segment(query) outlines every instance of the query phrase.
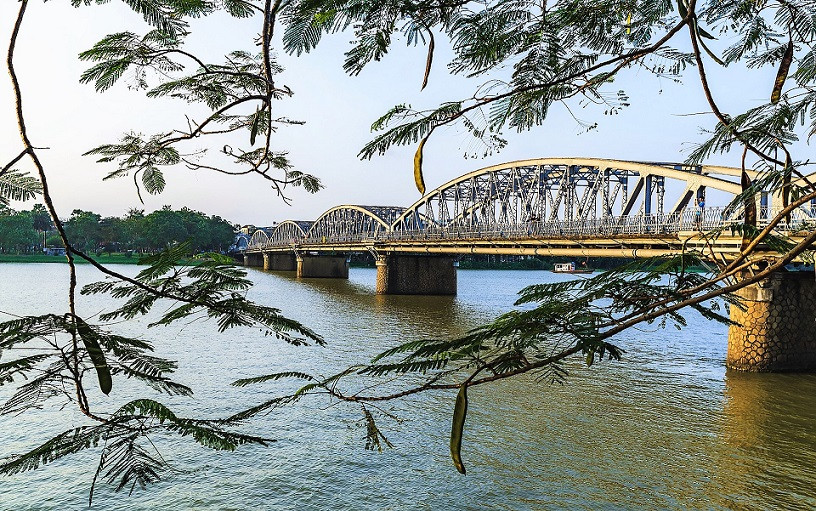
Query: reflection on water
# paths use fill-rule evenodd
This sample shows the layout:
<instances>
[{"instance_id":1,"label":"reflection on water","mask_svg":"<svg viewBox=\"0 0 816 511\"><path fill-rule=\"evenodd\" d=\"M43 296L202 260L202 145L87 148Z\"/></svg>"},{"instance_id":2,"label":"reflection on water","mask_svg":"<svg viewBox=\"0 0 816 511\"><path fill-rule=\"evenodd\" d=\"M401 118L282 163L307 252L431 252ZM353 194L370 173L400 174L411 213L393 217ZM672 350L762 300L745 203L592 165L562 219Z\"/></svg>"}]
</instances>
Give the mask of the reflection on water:
<instances>
[{"instance_id":1,"label":"reflection on water","mask_svg":"<svg viewBox=\"0 0 816 511\"><path fill-rule=\"evenodd\" d=\"M383 411L400 417L400 422L382 418L380 425L397 448L381 453L364 452L360 409L318 398L259 417L247 429L277 439L269 448L250 447L234 453L218 453L157 438L180 471L167 480L130 498L103 488L94 509L139 510L347 509L351 510L748 509L816 509L816 429L816 376L725 373L725 328L690 314L684 331L647 329L630 332L614 341L626 350L624 360L585 367L579 359L568 364L571 375L563 387L525 378L472 390L462 452L469 474L461 477L451 466L447 446L454 392L421 395L384 405ZM146 329L142 320L116 326L156 340L158 355L180 360L179 380L197 389L195 398L168 400L181 413L219 417L291 389L286 382L242 389L228 386L233 379L283 370L329 373L366 360L382 350L413 338L457 336L511 308L519 289L533 283L565 278L541 271L458 271L459 294L455 297L375 296L375 270L352 268L349 280L296 279L294 273L248 272L256 284L249 296L309 325L327 339L328 348L287 346L250 328L216 336L213 324L197 323L164 330ZM95 458L90 454L0 481L0 510L84 509ZM0 310L23 312L34 307L39 312L64 309L64 268L59 265L7 265L0 266ZM83 423L75 413L48 408L22 417L0 417L0 454L19 452L65 428ZM117 379L113 398L103 398L102 405L146 394ZM84 300L84 314L94 314L108 305L101 296ZM96 280L91 268L80 267L82 281ZM8 397L10 388L0 386L0 400Z\"/></svg>"},{"instance_id":2,"label":"reflection on water","mask_svg":"<svg viewBox=\"0 0 816 511\"><path fill-rule=\"evenodd\" d=\"M816 509L816 492L813 475L813 461L816 450L816 375L774 374L754 374L729 371L726 377L722 438L725 442L727 457L721 461L721 475L728 484L728 491L723 494L724 506L747 508L751 506L751 496L761 492L769 504L781 509Z\"/></svg>"}]
</instances>

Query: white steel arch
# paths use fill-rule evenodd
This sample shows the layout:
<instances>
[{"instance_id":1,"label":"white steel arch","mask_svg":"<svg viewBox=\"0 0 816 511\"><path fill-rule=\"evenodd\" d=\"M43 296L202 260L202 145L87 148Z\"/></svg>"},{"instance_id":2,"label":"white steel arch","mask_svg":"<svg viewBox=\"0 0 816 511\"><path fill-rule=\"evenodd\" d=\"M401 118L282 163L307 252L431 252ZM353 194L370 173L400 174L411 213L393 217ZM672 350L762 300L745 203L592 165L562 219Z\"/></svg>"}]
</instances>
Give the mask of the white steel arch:
<instances>
[{"instance_id":1,"label":"white steel arch","mask_svg":"<svg viewBox=\"0 0 816 511\"><path fill-rule=\"evenodd\" d=\"M269 237L269 245L274 246L289 245L302 243L306 236L313 222L309 221L298 221L289 220L279 223Z\"/></svg>"},{"instance_id":2,"label":"white steel arch","mask_svg":"<svg viewBox=\"0 0 816 511\"><path fill-rule=\"evenodd\" d=\"M631 216L657 216L679 212L690 205L695 206L694 195L704 196L706 187L737 195L741 190L739 182L710 175L740 176L740 169L707 166L689 167L681 164L640 162L586 158L547 158L511 162L475 170L438 187L408 208L391 226L392 232L412 231L453 226L472 228L489 228L499 225L517 225L532 222L589 222L600 219ZM676 186L666 187L667 181L676 181Z\"/></svg>"},{"instance_id":3,"label":"white steel arch","mask_svg":"<svg viewBox=\"0 0 816 511\"><path fill-rule=\"evenodd\" d=\"M262 229L257 229L253 234L248 244L247 249L251 251L266 248L269 244L269 237L266 232Z\"/></svg>"},{"instance_id":4,"label":"white steel arch","mask_svg":"<svg viewBox=\"0 0 816 511\"><path fill-rule=\"evenodd\" d=\"M335 242L355 241L363 239L377 238L390 230L390 225L404 212L405 208L388 206L372 206L342 205L330 209L321 215L312 225L306 235L308 242L315 243L330 241Z\"/></svg>"}]
</instances>

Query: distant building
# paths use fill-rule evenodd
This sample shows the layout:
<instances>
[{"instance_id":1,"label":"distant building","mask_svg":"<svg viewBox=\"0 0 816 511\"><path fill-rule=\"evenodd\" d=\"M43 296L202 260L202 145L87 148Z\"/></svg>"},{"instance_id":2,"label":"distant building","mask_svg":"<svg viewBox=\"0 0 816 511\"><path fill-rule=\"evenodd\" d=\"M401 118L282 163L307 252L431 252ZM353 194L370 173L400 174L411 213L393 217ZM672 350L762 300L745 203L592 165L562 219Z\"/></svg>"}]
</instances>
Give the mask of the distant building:
<instances>
[{"instance_id":1,"label":"distant building","mask_svg":"<svg viewBox=\"0 0 816 511\"><path fill-rule=\"evenodd\" d=\"M44 255L55 256L66 256L66 249L63 247L47 247L43 249Z\"/></svg>"}]
</instances>

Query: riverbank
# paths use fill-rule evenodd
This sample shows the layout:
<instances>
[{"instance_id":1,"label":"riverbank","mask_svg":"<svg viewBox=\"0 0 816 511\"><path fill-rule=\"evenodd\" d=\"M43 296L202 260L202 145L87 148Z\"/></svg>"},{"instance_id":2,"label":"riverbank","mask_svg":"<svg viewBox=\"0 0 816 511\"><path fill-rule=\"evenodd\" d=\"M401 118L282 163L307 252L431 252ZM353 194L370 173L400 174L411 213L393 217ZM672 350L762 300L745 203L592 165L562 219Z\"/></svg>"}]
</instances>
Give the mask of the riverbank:
<instances>
[{"instance_id":1,"label":"riverbank","mask_svg":"<svg viewBox=\"0 0 816 511\"><path fill-rule=\"evenodd\" d=\"M65 256L36 254L0 254L0 263L67 263L67 259ZM114 253L116 254L104 254L99 256L91 255L92 259L100 263L121 264L138 264L140 257L132 255ZM79 258L75 258L75 262L79 264L89 264L88 262Z\"/></svg>"},{"instance_id":2,"label":"riverbank","mask_svg":"<svg viewBox=\"0 0 816 511\"><path fill-rule=\"evenodd\" d=\"M0 263L59 263L63 264L67 263L67 258L64 256L37 254L0 254ZM124 253L116 253L108 254L106 253L101 255L91 255L92 259L101 264L139 264L142 259L150 256L150 254L142 254L136 255ZM186 259L178 261L178 264L196 264L196 259ZM77 257L73 258L76 264L90 264L86 260Z\"/></svg>"}]
</instances>

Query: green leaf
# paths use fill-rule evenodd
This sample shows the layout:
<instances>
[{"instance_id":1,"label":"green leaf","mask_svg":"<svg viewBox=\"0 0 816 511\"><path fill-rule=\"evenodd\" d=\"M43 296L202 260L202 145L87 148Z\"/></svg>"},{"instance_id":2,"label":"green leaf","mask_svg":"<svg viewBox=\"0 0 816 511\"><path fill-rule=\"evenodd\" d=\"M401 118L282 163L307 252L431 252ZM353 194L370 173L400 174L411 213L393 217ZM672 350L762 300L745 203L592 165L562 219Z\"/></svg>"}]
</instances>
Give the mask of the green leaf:
<instances>
[{"instance_id":1,"label":"green leaf","mask_svg":"<svg viewBox=\"0 0 816 511\"><path fill-rule=\"evenodd\" d=\"M240 387L270 381L274 381L286 378L294 378L306 380L315 380L311 375L305 373L293 371L289 371L256 377L241 379L234 381L231 385Z\"/></svg>"},{"instance_id":2,"label":"green leaf","mask_svg":"<svg viewBox=\"0 0 816 511\"><path fill-rule=\"evenodd\" d=\"M688 9L686 3L685 5L685 0L677 0L678 10L679 13L682 18L686 18L688 15Z\"/></svg>"},{"instance_id":3,"label":"green leaf","mask_svg":"<svg viewBox=\"0 0 816 511\"><path fill-rule=\"evenodd\" d=\"M90 427L84 426L68 430L52 438L43 444L22 455L6 458L0 464L0 475L11 475L36 469L41 465L47 464L68 455L96 446L109 427L104 425Z\"/></svg>"},{"instance_id":4,"label":"green leaf","mask_svg":"<svg viewBox=\"0 0 816 511\"><path fill-rule=\"evenodd\" d=\"M164 189L166 183L162 171L155 167L151 166L148 166L144 168L142 176L142 182L148 192L155 195L161 193Z\"/></svg>"},{"instance_id":5,"label":"green leaf","mask_svg":"<svg viewBox=\"0 0 816 511\"><path fill-rule=\"evenodd\" d=\"M0 364L0 387L6 383L13 383L15 374L25 376L26 373L33 370L37 364L51 357L51 354L38 354L14 360L13 361Z\"/></svg>"},{"instance_id":6,"label":"green leaf","mask_svg":"<svg viewBox=\"0 0 816 511\"><path fill-rule=\"evenodd\" d=\"M9 200L20 201L26 201L33 198L42 191L40 180L30 176L26 173L15 170L11 170L0 176L0 203L7 204Z\"/></svg>"}]
</instances>

